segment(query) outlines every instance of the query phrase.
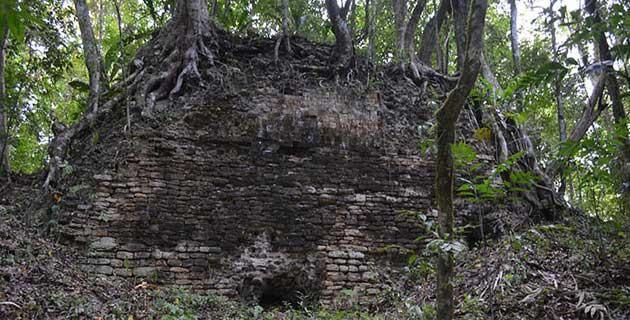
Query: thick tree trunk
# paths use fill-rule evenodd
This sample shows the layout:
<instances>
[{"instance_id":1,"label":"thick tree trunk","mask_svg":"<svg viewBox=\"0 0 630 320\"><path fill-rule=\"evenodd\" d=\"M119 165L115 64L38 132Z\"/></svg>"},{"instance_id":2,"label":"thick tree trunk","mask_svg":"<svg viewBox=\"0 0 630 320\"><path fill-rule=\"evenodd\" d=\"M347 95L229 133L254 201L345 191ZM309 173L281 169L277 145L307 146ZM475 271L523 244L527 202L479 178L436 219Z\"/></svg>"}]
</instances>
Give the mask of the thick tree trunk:
<instances>
[{"instance_id":1,"label":"thick tree trunk","mask_svg":"<svg viewBox=\"0 0 630 320\"><path fill-rule=\"evenodd\" d=\"M448 13L451 9L451 0L441 0L437 11L425 26L423 31L421 43L418 56L419 60L425 64L430 66L433 53L436 50L439 31L442 27L444 21Z\"/></svg>"},{"instance_id":2,"label":"thick tree trunk","mask_svg":"<svg viewBox=\"0 0 630 320\"><path fill-rule=\"evenodd\" d=\"M136 92L136 102L142 109L142 115L151 117L156 102L180 93L184 85L190 79L203 80L199 71L199 63L205 62L211 66L214 62L214 58L206 43L214 41L213 29L210 22L207 4L207 0L176 0L173 17L162 29L156 39L152 41L153 46L161 48L159 55L160 65L140 70L136 70L134 83L138 84L141 88L133 88ZM138 55L151 55L154 48L145 47Z\"/></svg>"},{"instance_id":3,"label":"thick tree trunk","mask_svg":"<svg viewBox=\"0 0 630 320\"><path fill-rule=\"evenodd\" d=\"M44 184L44 188L48 188L51 182L57 178L58 171L62 166L68 146L76 133L80 131L88 125L92 123L98 112L101 78L101 69L100 64L101 58L92 26L89 10L85 0L74 0L75 7L80 29L85 62L88 70L89 80L89 90L88 105L81 119L78 123L67 129L55 137L50 144L49 148L50 156L49 171Z\"/></svg>"},{"instance_id":4,"label":"thick tree trunk","mask_svg":"<svg viewBox=\"0 0 630 320\"><path fill-rule=\"evenodd\" d=\"M487 0L473 0L472 13L468 22L467 45L461 76L455 88L448 95L442 106L437 112L437 143L438 149L436 163L436 191L439 214L439 234L441 239L448 241L454 241L453 228L454 215L453 198L454 171L451 147L455 140L456 122L467 98L478 76L481 64L480 59L483 48L483 34L487 4ZM438 283L437 288L437 313L438 319L453 320L454 313L453 290L452 280L454 272L453 254L449 252L441 252L438 257L437 276Z\"/></svg>"},{"instance_id":5,"label":"thick tree trunk","mask_svg":"<svg viewBox=\"0 0 630 320\"><path fill-rule=\"evenodd\" d=\"M620 155L622 164L619 169L621 181L621 189L625 208L630 210L630 142L627 118L620 92L618 80L612 65L607 70L608 74L605 85L612 104L613 117L618 128L614 131L619 142ZM594 34L594 38L600 62L607 61L614 61L604 32L601 31ZM585 0L585 8L592 17L595 24L601 23L602 19L599 13L597 0Z\"/></svg>"},{"instance_id":6,"label":"thick tree trunk","mask_svg":"<svg viewBox=\"0 0 630 320\"><path fill-rule=\"evenodd\" d=\"M9 35L9 28L6 20L4 20L2 25L0 25L0 175L4 173L8 175L10 171L8 156L8 142L9 138L8 125L8 107L6 94L5 73L5 68L6 52Z\"/></svg>"},{"instance_id":7,"label":"thick tree trunk","mask_svg":"<svg viewBox=\"0 0 630 320\"><path fill-rule=\"evenodd\" d=\"M395 43L396 49L396 60L402 64L405 60L405 34L406 22L405 24L407 9L407 0L392 0L392 5L394 17L394 23L396 31L396 39Z\"/></svg>"},{"instance_id":8,"label":"thick tree trunk","mask_svg":"<svg viewBox=\"0 0 630 320\"><path fill-rule=\"evenodd\" d=\"M332 27L333 32L335 36L335 45L331 59L332 63L331 64L333 69L338 70L347 68L350 64L353 54L352 37L347 23L345 19L345 13L340 9L336 0L326 0L326 5L328 14ZM351 0L347 0L346 4Z\"/></svg>"}]
</instances>

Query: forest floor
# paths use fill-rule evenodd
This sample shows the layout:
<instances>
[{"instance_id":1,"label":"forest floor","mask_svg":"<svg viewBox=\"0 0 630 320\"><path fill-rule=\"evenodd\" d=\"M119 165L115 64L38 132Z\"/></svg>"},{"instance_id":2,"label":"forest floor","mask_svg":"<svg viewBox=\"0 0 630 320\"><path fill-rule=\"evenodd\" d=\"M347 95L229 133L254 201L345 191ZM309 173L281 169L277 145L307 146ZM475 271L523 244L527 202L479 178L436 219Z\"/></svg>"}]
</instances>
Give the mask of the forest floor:
<instances>
[{"instance_id":1,"label":"forest floor","mask_svg":"<svg viewBox=\"0 0 630 320\"><path fill-rule=\"evenodd\" d=\"M29 200L35 193L34 180L19 177L0 197L0 319L302 319L432 319L434 315L434 268L430 257L420 257L409 267L407 280L390 293L383 294L379 308L365 309L355 302L351 291L336 305L327 307L299 305L267 310L254 306L243 306L239 302L212 295L203 295L176 288L161 288L141 280L131 281L88 275L77 266L78 254L73 247L60 244L53 234L45 234L46 223L25 223ZM458 319L630 319L630 241L626 229L576 214L554 224L537 225L518 233L477 245L457 255L457 276L455 285Z\"/></svg>"}]
</instances>

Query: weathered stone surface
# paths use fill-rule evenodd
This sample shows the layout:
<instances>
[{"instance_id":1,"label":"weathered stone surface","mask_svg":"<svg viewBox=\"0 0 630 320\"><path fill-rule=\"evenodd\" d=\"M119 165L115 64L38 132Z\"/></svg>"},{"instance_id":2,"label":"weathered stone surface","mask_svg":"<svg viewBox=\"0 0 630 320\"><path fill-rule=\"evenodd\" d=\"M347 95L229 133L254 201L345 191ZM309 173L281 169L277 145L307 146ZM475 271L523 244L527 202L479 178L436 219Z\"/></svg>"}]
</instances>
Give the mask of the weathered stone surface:
<instances>
[{"instance_id":1,"label":"weathered stone surface","mask_svg":"<svg viewBox=\"0 0 630 320\"><path fill-rule=\"evenodd\" d=\"M94 268L94 272L99 274L110 275L113 273L113 268L109 266L99 265Z\"/></svg>"},{"instance_id":2,"label":"weathered stone surface","mask_svg":"<svg viewBox=\"0 0 630 320\"><path fill-rule=\"evenodd\" d=\"M413 240L425 230L419 222L399 214L404 210L427 212L431 204L434 165L409 151L398 148L396 139L409 137L383 134L390 125L383 115L386 111L376 99L352 99L339 95L310 94L301 96L267 95L252 97L250 111L231 110L229 101L211 101L187 114L185 120L157 129L139 127L130 138L134 149L118 153L116 143L108 151L119 156L119 165L85 179L94 182L93 199L84 199L74 207L63 208L69 222L64 227L67 233L87 242L86 269L96 273L126 277L144 277L165 285L177 284L228 295L247 295L248 283L308 283L309 288L274 288L278 290L320 290L322 302L331 301L344 289L358 286L369 296L378 293L390 264L382 263L384 248L394 245L417 252L419 245ZM386 251L388 255L402 254Z\"/></svg>"},{"instance_id":3,"label":"weathered stone surface","mask_svg":"<svg viewBox=\"0 0 630 320\"><path fill-rule=\"evenodd\" d=\"M133 273L135 276L142 277L146 277L151 276L155 273L156 269L153 267L138 267L133 269Z\"/></svg>"},{"instance_id":4,"label":"weathered stone surface","mask_svg":"<svg viewBox=\"0 0 630 320\"><path fill-rule=\"evenodd\" d=\"M90 243L90 249L97 250L101 250L105 251L110 250L118 246L116 239L109 237L103 237L94 242Z\"/></svg>"}]
</instances>

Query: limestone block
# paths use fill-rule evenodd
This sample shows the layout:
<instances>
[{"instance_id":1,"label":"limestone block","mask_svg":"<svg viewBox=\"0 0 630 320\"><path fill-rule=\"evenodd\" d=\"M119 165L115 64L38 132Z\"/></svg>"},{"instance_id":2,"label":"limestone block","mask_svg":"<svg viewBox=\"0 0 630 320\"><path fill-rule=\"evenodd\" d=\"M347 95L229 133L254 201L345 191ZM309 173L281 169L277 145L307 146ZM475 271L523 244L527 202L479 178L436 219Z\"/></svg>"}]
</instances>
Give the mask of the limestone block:
<instances>
[{"instance_id":1,"label":"limestone block","mask_svg":"<svg viewBox=\"0 0 630 320\"><path fill-rule=\"evenodd\" d=\"M90 244L90 249L94 250L107 251L117 247L116 239L115 239L111 237L104 237L95 241Z\"/></svg>"}]
</instances>

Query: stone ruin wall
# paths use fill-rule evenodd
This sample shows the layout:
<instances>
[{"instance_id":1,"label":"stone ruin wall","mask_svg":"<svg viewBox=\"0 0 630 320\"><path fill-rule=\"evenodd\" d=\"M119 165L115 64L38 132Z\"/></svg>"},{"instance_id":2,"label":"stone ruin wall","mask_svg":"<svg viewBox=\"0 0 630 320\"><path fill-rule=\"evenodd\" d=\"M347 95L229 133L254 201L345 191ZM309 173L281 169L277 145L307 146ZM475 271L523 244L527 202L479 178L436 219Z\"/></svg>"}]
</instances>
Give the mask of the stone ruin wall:
<instances>
[{"instance_id":1,"label":"stone ruin wall","mask_svg":"<svg viewBox=\"0 0 630 320\"><path fill-rule=\"evenodd\" d=\"M343 289L355 289L365 302L388 287L388 281L402 265L392 260L391 247L416 250L419 245L413 241L424 231L417 219L403 213L407 211L428 212L433 194L433 165L416 156L388 155L381 151L369 152L352 147L352 129L336 137L325 132L339 132L341 127L356 127L378 135L368 125L383 126L376 112L360 112L365 106L349 106L339 98L314 96L307 99L302 97L274 97L263 99L252 110L265 109L263 117L259 111L244 112L236 123L251 123L255 130L220 132L216 129L204 128L201 114L162 129L135 132L136 148L124 156L119 166L89 177L95 188L90 199L66 208L66 232L85 245L84 268L97 274L136 278L167 285L179 285L247 300L292 300L296 292L318 292L320 302L331 303ZM360 110L354 113L346 113L347 119L323 120L337 108ZM371 111L379 109L376 103L367 101Z\"/></svg>"}]
</instances>

